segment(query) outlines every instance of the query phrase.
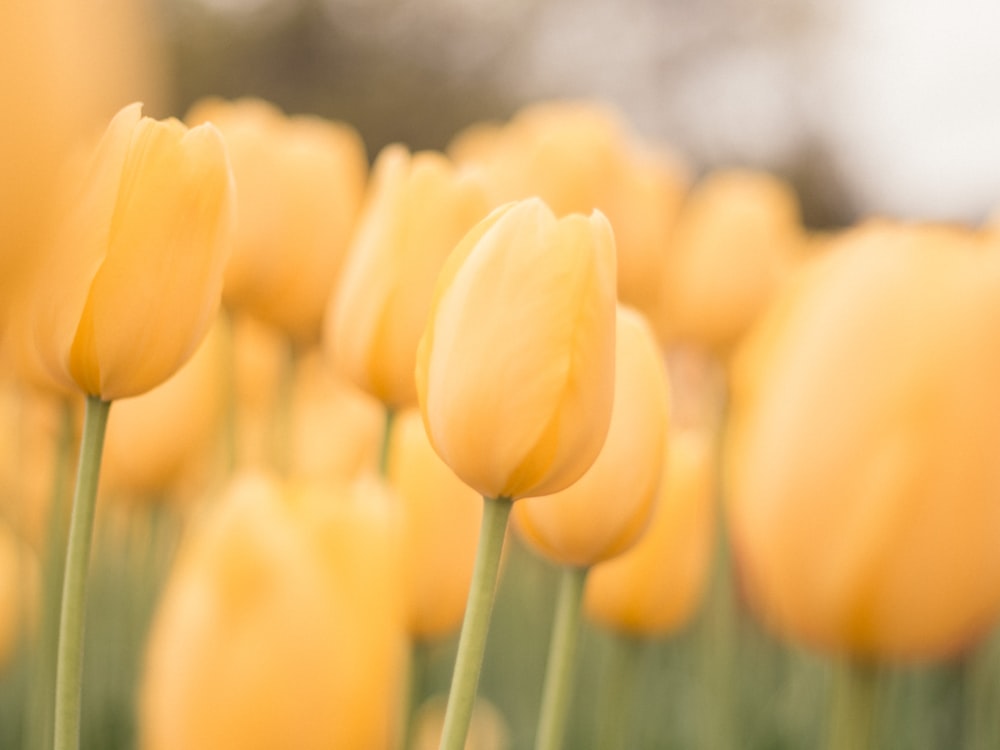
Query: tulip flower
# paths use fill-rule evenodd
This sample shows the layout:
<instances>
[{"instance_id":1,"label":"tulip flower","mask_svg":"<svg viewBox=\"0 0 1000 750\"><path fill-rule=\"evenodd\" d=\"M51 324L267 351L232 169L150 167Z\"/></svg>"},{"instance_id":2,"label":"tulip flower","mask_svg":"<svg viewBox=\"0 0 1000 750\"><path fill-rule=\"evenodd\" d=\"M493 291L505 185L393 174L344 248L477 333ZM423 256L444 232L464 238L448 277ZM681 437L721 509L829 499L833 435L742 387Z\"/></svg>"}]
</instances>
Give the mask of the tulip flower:
<instances>
[{"instance_id":1,"label":"tulip flower","mask_svg":"<svg viewBox=\"0 0 1000 750\"><path fill-rule=\"evenodd\" d=\"M245 750L356 748L388 748L392 743L404 664L398 529L394 500L376 485L280 484L262 475L244 474L236 479L208 517L195 528L171 572L151 630L141 693L141 746L150 750L239 748Z\"/></svg>"},{"instance_id":2,"label":"tulip flower","mask_svg":"<svg viewBox=\"0 0 1000 750\"><path fill-rule=\"evenodd\" d=\"M754 333L737 362L734 377L734 423L728 452L731 494L728 510L735 551L750 602L770 627L788 638L857 658L890 660L941 659L954 655L988 631L1000 615L1000 480L993 448L1000 440L1000 351L1000 249L994 239L953 228L872 224L846 234L777 302Z\"/></svg>"},{"instance_id":3,"label":"tulip flower","mask_svg":"<svg viewBox=\"0 0 1000 750\"><path fill-rule=\"evenodd\" d=\"M659 637L677 630L693 616L704 593L712 556L714 532L713 494L714 450L709 434L691 428L672 433L650 525L634 546L619 556L596 565L589 573L583 605L590 619L614 631L632 636Z\"/></svg>"},{"instance_id":4,"label":"tulip flower","mask_svg":"<svg viewBox=\"0 0 1000 750\"><path fill-rule=\"evenodd\" d=\"M460 625L471 580L482 510L478 494L458 479L436 454L428 441L419 412L411 410L403 413L394 421L389 449L388 480L403 502L404 568L406 572L409 632L414 639L425 640L446 635Z\"/></svg>"},{"instance_id":5,"label":"tulip flower","mask_svg":"<svg viewBox=\"0 0 1000 750\"><path fill-rule=\"evenodd\" d=\"M443 155L427 151L410 156L404 147L396 145L385 148L375 163L367 206L361 219L338 286L333 295L327 317L327 341L336 365L356 384L392 409L416 405L415 367L417 346L430 308L436 278L446 257L471 227L487 215L489 208L483 188L474 180L457 172Z\"/></svg>"},{"instance_id":6,"label":"tulip flower","mask_svg":"<svg viewBox=\"0 0 1000 750\"><path fill-rule=\"evenodd\" d=\"M606 440L614 388L615 252L611 228L601 213L557 219L539 198L498 208L469 232L449 257L439 277L427 325L418 350L416 376L418 396L427 433L436 452L461 479L484 496L485 504L476 563L460 640L442 745L445 750L456 750L465 744L491 612L501 551L511 504L517 498L554 493L572 484L588 470Z\"/></svg>"},{"instance_id":7,"label":"tulip flower","mask_svg":"<svg viewBox=\"0 0 1000 750\"><path fill-rule=\"evenodd\" d=\"M695 344L719 355L728 355L768 302L789 271L805 240L799 217L798 201L790 187L773 176L749 171L729 170L712 173L696 186L679 211L662 277L663 283L661 305L655 321L663 337L672 342Z\"/></svg>"},{"instance_id":8,"label":"tulip flower","mask_svg":"<svg viewBox=\"0 0 1000 750\"><path fill-rule=\"evenodd\" d=\"M240 205L232 258L226 270L224 296L228 307L243 310L280 329L299 345L318 342L324 309L341 267L360 210L367 174L367 162L363 142L355 130L348 125L305 116L288 117L263 100L247 99L230 102L210 98L197 103L187 117L188 123L212 122L221 130L230 152Z\"/></svg>"},{"instance_id":9,"label":"tulip flower","mask_svg":"<svg viewBox=\"0 0 1000 750\"><path fill-rule=\"evenodd\" d=\"M667 375L658 344L650 326L638 312L619 307L616 334L615 395L606 442L594 463L581 479L562 491L546 497L530 498L518 503L512 512L515 527L532 549L559 565L585 568L621 554L637 540L647 525L660 479L660 469L667 443L668 403Z\"/></svg>"},{"instance_id":10,"label":"tulip flower","mask_svg":"<svg viewBox=\"0 0 1000 750\"><path fill-rule=\"evenodd\" d=\"M497 203L537 196L544 200L557 216L601 210L614 229L617 251L617 287L620 300L650 315L659 306L660 286L674 222L689 181L685 169L670 151L641 142L628 128L615 111L596 102L556 101L529 105L504 126L476 125L458 135L448 149L460 163L481 168Z\"/></svg>"},{"instance_id":11,"label":"tulip flower","mask_svg":"<svg viewBox=\"0 0 1000 750\"><path fill-rule=\"evenodd\" d=\"M75 386L88 395L67 551L60 628L56 697L55 750L69 750L78 746L82 668L82 637L86 576L102 450L111 400L141 394L166 380L191 356L217 314L233 216L232 178L222 138L212 126L188 129L176 120L158 121L140 117L140 104L124 107L112 120L76 189L71 191L54 237L50 274L35 288L32 318L39 358L57 378Z\"/></svg>"}]
</instances>

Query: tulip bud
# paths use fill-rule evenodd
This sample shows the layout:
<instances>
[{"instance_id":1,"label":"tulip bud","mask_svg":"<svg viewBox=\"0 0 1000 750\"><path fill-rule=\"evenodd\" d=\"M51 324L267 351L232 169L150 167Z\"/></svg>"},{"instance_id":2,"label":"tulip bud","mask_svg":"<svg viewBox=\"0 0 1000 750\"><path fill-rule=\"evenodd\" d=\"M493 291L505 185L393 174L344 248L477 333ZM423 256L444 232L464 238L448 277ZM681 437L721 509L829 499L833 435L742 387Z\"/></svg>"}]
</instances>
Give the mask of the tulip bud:
<instances>
[{"instance_id":1,"label":"tulip bud","mask_svg":"<svg viewBox=\"0 0 1000 750\"><path fill-rule=\"evenodd\" d=\"M447 634L461 625L472 575L482 514L482 503L477 493L460 481L435 453L428 440L419 412L412 410L401 414L394 420L389 453L388 478L403 502L404 569L406 577L409 629L412 636L419 639L429 639Z\"/></svg>"},{"instance_id":2,"label":"tulip bud","mask_svg":"<svg viewBox=\"0 0 1000 750\"><path fill-rule=\"evenodd\" d=\"M324 308L337 278L360 210L367 172L364 144L355 130L348 125L305 116L285 117L277 108L260 100L248 99L231 102L210 99L198 103L187 117L191 123L210 121L220 129L230 151L239 199L239 212L232 258L226 270L224 296L228 306L242 309L284 332L297 342L308 344L318 341Z\"/></svg>"},{"instance_id":3,"label":"tulip bud","mask_svg":"<svg viewBox=\"0 0 1000 750\"><path fill-rule=\"evenodd\" d=\"M733 422L728 461L732 492L728 508L734 546L750 602L776 631L811 645L870 658L938 658L950 656L992 627L1000 613L1000 474L994 448L1000 441L1000 248L984 237L955 229L870 225L851 232L832 246L768 312L737 361L733 379Z\"/></svg>"},{"instance_id":4,"label":"tulip bud","mask_svg":"<svg viewBox=\"0 0 1000 750\"><path fill-rule=\"evenodd\" d=\"M142 695L143 747L151 750L239 748L245 750L356 748L388 748L392 743L404 664L397 526L389 498L371 488L332 486L283 487L260 476L242 476L189 540L171 575L151 631Z\"/></svg>"},{"instance_id":5,"label":"tulip bud","mask_svg":"<svg viewBox=\"0 0 1000 750\"><path fill-rule=\"evenodd\" d=\"M393 408L416 405L414 374L417 345L427 319L436 278L447 256L469 229L489 212L483 188L476 182L457 173L443 155L425 151L411 157L403 146L388 146L379 156L374 168L369 200L348 256L338 288L334 291L327 319L327 339L337 365L355 384Z\"/></svg>"},{"instance_id":6,"label":"tulip bud","mask_svg":"<svg viewBox=\"0 0 1000 750\"><path fill-rule=\"evenodd\" d=\"M512 512L516 526L530 546L557 564L587 567L620 554L636 542L649 520L661 474L661 465L666 451L669 403L667 376L657 342L650 326L640 314L620 307L617 318L614 404L606 441L598 457L582 478L567 488L545 498L529 498L517 504Z\"/></svg>"},{"instance_id":7,"label":"tulip bud","mask_svg":"<svg viewBox=\"0 0 1000 750\"><path fill-rule=\"evenodd\" d=\"M611 227L601 213L557 219L541 200L531 199L497 209L470 231L449 257L439 277L427 325L418 352L416 376L418 396L428 435L436 451L460 478L486 497L516 498L553 493L575 482L591 466L606 438L614 389L615 251Z\"/></svg>"},{"instance_id":8,"label":"tulip bud","mask_svg":"<svg viewBox=\"0 0 1000 750\"><path fill-rule=\"evenodd\" d=\"M123 108L111 122L97 150L85 182L73 196L58 229L49 272L33 292L36 345L42 361L54 376L106 401L137 395L153 388L174 373L195 350L217 313L225 263L228 256L233 210L231 175L222 139L212 126L188 129L176 120L159 121L141 117L139 103Z\"/></svg>"},{"instance_id":9,"label":"tulip bud","mask_svg":"<svg viewBox=\"0 0 1000 750\"><path fill-rule=\"evenodd\" d=\"M650 525L635 545L620 556L597 565L588 574L584 602L585 611L592 620L613 630L639 636L663 636L682 627L695 613L705 590L714 547L713 446L709 435L692 429L672 433Z\"/></svg>"},{"instance_id":10,"label":"tulip bud","mask_svg":"<svg viewBox=\"0 0 1000 750\"><path fill-rule=\"evenodd\" d=\"M663 277L662 304L656 318L663 336L672 341L687 341L723 355L730 351L761 312L790 269L794 259L805 239L800 223L797 198L788 186L776 178L765 174L734 170L714 173L698 184L679 212Z\"/></svg>"}]
</instances>

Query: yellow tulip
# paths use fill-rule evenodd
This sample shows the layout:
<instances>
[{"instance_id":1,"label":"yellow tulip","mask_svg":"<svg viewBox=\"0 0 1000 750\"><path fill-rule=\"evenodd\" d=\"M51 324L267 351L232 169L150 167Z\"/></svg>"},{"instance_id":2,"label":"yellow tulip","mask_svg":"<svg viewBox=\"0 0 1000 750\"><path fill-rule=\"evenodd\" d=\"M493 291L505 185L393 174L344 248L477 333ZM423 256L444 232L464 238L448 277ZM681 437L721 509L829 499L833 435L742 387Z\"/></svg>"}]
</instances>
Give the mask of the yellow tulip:
<instances>
[{"instance_id":1,"label":"yellow tulip","mask_svg":"<svg viewBox=\"0 0 1000 750\"><path fill-rule=\"evenodd\" d=\"M769 312L738 359L734 377L734 421L729 450L731 496L728 508L734 546L751 602L776 631L815 646L869 658L930 658L950 656L992 627L1000 613L1000 474L993 448L1000 442L1000 270L1000 249L989 238L951 228L872 225L851 232L833 246Z\"/></svg>"},{"instance_id":2,"label":"yellow tulip","mask_svg":"<svg viewBox=\"0 0 1000 750\"><path fill-rule=\"evenodd\" d=\"M532 199L499 208L470 231L449 257L439 277L425 333L419 347L416 374L418 396L427 432L436 451L460 478L486 497L514 499L557 492L576 481L592 465L606 437L614 388L615 254L612 231L606 219L597 211L589 217L574 215L557 220L542 200Z\"/></svg>"},{"instance_id":3,"label":"yellow tulip","mask_svg":"<svg viewBox=\"0 0 1000 750\"><path fill-rule=\"evenodd\" d=\"M806 238L800 223L797 197L785 183L767 174L741 170L714 172L697 185L679 213L663 275L662 303L656 322L667 340L693 343L720 354L728 354L760 313L786 275Z\"/></svg>"},{"instance_id":4,"label":"yellow tulip","mask_svg":"<svg viewBox=\"0 0 1000 750\"><path fill-rule=\"evenodd\" d=\"M102 486L108 494L148 499L176 490L187 476L203 476L222 459L218 450L222 438L223 396L226 383L223 377L224 338L225 332L218 321L189 361L164 383L141 395L116 403L105 437L101 479Z\"/></svg>"},{"instance_id":5,"label":"yellow tulip","mask_svg":"<svg viewBox=\"0 0 1000 750\"><path fill-rule=\"evenodd\" d=\"M585 589L584 607L590 619L610 629L636 636L663 636L680 628L694 615L705 591L714 546L713 447L709 434L693 429L672 433L663 468L663 473L650 525L636 544L620 556L597 565L589 573Z\"/></svg>"},{"instance_id":6,"label":"yellow tulip","mask_svg":"<svg viewBox=\"0 0 1000 750\"><path fill-rule=\"evenodd\" d=\"M643 144L612 109L594 102L552 101L526 106L504 127L477 124L457 136L449 150L462 163L482 169L498 203L538 196L546 202L557 216L599 210L607 217L615 233L618 259L617 286L620 300L649 314L656 308L673 224L688 183L686 171L670 152Z\"/></svg>"},{"instance_id":7,"label":"yellow tulip","mask_svg":"<svg viewBox=\"0 0 1000 750\"><path fill-rule=\"evenodd\" d=\"M443 155L427 151L410 156L404 147L396 145L385 148L375 164L369 199L328 312L326 336L336 364L354 383L392 408L416 405L414 374L417 345L424 328L437 275L449 253L472 226L486 216L489 208L483 188L474 180L459 174Z\"/></svg>"},{"instance_id":8,"label":"yellow tulip","mask_svg":"<svg viewBox=\"0 0 1000 750\"><path fill-rule=\"evenodd\" d=\"M231 175L222 138L210 125L189 130L176 120L158 121L140 116L140 104L124 107L111 122L97 150L84 183L75 192L58 229L50 269L34 291L35 339L40 359L55 377L105 401L138 395L163 382L187 360L202 339L218 309L224 265L228 256L233 210Z\"/></svg>"},{"instance_id":9,"label":"yellow tulip","mask_svg":"<svg viewBox=\"0 0 1000 750\"><path fill-rule=\"evenodd\" d=\"M205 522L196 528L169 579L152 628L142 692L142 746L148 750L239 748L245 750L356 748L387 748L393 743L404 662L397 518L391 500L379 489L325 485L283 486L261 476L241 475Z\"/></svg>"},{"instance_id":10,"label":"yellow tulip","mask_svg":"<svg viewBox=\"0 0 1000 750\"><path fill-rule=\"evenodd\" d=\"M667 444L669 401L666 370L652 329L639 313L619 307L617 320L614 404L606 442L591 468L573 485L545 498L529 498L517 504L512 512L516 527L531 547L556 564L588 567L620 554L634 544L646 526L653 508Z\"/></svg>"},{"instance_id":11,"label":"yellow tulip","mask_svg":"<svg viewBox=\"0 0 1000 750\"><path fill-rule=\"evenodd\" d=\"M348 125L305 116L286 117L277 108L261 100L245 99L232 102L210 99L197 103L188 116L189 123L210 121L220 129L230 150L240 204L233 254L226 271L224 295L226 304L246 311L287 333L296 343L318 342L323 314L331 290L336 281L360 210L367 173L367 162L363 142L355 130Z\"/></svg>"},{"instance_id":12,"label":"yellow tulip","mask_svg":"<svg viewBox=\"0 0 1000 750\"><path fill-rule=\"evenodd\" d=\"M458 628L462 620L472 574L482 514L482 503L477 493L459 480L435 453L428 440L419 412L412 410L400 414L394 421L389 452L388 479L403 501L403 548L409 628L412 638L431 639L445 635Z\"/></svg>"}]
</instances>

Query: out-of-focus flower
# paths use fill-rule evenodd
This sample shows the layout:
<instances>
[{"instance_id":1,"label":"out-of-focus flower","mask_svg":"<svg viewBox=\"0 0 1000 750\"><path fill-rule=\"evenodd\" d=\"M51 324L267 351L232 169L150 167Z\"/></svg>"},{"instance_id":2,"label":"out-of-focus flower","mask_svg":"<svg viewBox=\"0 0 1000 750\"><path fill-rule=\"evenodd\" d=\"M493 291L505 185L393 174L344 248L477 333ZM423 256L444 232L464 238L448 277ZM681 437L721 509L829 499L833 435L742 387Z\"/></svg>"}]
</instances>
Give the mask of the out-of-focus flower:
<instances>
[{"instance_id":1,"label":"out-of-focus flower","mask_svg":"<svg viewBox=\"0 0 1000 750\"><path fill-rule=\"evenodd\" d=\"M788 185L775 177L762 173L739 170L727 170L711 174L698 184L680 209L662 279L664 283L660 308L656 314L655 323L666 340L693 343L720 354L728 354L763 309L790 269L806 238L800 223L797 198Z\"/></svg>"},{"instance_id":2,"label":"out-of-focus flower","mask_svg":"<svg viewBox=\"0 0 1000 750\"><path fill-rule=\"evenodd\" d=\"M409 630L415 639L429 639L449 634L461 624L472 576L482 514L482 503L477 493L461 481L435 453L428 440L419 412L412 410L402 413L394 420L389 452L388 478L403 502L404 567Z\"/></svg>"},{"instance_id":3,"label":"out-of-focus flower","mask_svg":"<svg viewBox=\"0 0 1000 750\"><path fill-rule=\"evenodd\" d=\"M211 468L219 466L224 410L224 358L227 354L222 323L217 322L189 361L164 383L139 396L118 401L110 417L105 437L101 478L102 486L108 494L147 499L170 493L181 485L188 476L206 477Z\"/></svg>"},{"instance_id":4,"label":"out-of-focus flower","mask_svg":"<svg viewBox=\"0 0 1000 750\"><path fill-rule=\"evenodd\" d=\"M516 527L531 547L557 564L587 567L620 554L634 544L646 526L653 508L667 444L669 399L666 371L654 332L640 313L619 307L616 334L615 391L611 422L603 448L594 463L577 482L559 492L544 498L529 498L517 504L512 512Z\"/></svg>"},{"instance_id":5,"label":"out-of-focus flower","mask_svg":"<svg viewBox=\"0 0 1000 750\"><path fill-rule=\"evenodd\" d=\"M161 88L156 41L142 3L131 0L110 0L97 6L61 0L37 0L33 2L4 2L0 8L0 149L0 319L0 333L4 326L9 301L30 285L30 277L39 267L44 274L47 264L41 251L51 208L51 197L64 159L78 140L104 124L123 104L143 95L148 103Z\"/></svg>"},{"instance_id":6,"label":"out-of-focus flower","mask_svg":"<svg viewBox=\"0 0 1000 750\"><path fill-rule=\"evenodd\" d=\"M287 117L275 107L261 100L245 99L229 102L210 98L196 104L187 117L191 124L210 121L220 129L230 151L239 198L239 213L232 258L226 270L224 296L227 306L248 312L287 333L298 344L318 341L324 309L341 267L360 209L368 171L363 141L351 126L308 116Z\"/></svg>"},{"instance_id":7,"label":"out-of-focus flower","mask_svg":"<svg viewBox=\"0 0 1000 750\"><path fill-rule=\"evenodd\" d=\"M398 520L392 500L374 485L284 487L259 476L242 476L190 539L168 582L151 634L142 697L143 747L151 750L240 748L244 750L355 748L388 748L394 740L405 657L398 550Z\"/></svg>"},{"instance_id":8,"label":"out-of-focus flower","mask_svg":"<svg viewBox=\"0 0 1000 750\"><path fill-rule=\"evenodd\" d=\"M731 495L728 510L734 546L750 602L776 631L812 645L873 658L929 658L950 656L990 629L1000 612L1000 468L994 450L1000 438L1000 347L1000 248L986 237L952 228L873 224L848 233L779 298L749 340L734 369L733 422L728 461Z\"/></svg>"},{"instance_id":9,"label":"out-of-focus flower","mask_svg":"<svg viewBox=\"0 0 1000 750\"><path fill-rule=\"evenodd\" d=\"M479 124L458 135L449 150L460 163L482 169L498 203L538 196L546 202L557 216L599 210L606 215L615 232L618 260L617 287L620 300L647 313L657 308L673 222L687 187L688 175L671 153L642 144L611 109L593 102L555 101L526 106L505 127Z\"/></svg>"},{"instance_id":10,"label":"out-of-focus flower","mask_svg":"<svg viewBox=\"0 0 1000 750\"><path fill-rule=\"evenodd\" d=\"M682 627L695 613L704 593L714 548L713 447L709 434L694 428L672 432L651 524L637 543L620 556L595 566L588 575L584 601L585 610L590 619L612 630L644 637L664 636Z\"/></svg>"},{"instance_id":11,"label":"out-of-focus flower","mask_svg":"<svg viewBox=\"0 0 1000 750\"><path fill-rule=\"evenodd\" d=\"M414 374L417 346L429 312L435 281L446 257L473 225L485 217L489 209L484 190L478 181L458 173L444 155L426 151L410 156L403 146L387 146L375 163L368 202L329 308L326 336L337 367L359 386L392 408L416 405Z\"/></svg>"},{"instance_id":12,"label":"out-of-focus flower","mask_svg":"<svg viewBox=\"0 0 1000 750\"><path fill-rule=\"evenodd\" d=\"M51 264L37 286L30 311L38 357L55 377L105 401L142 394L170 377L194 352L218 311L223 269L229 252L233 214L232 178L223 142L215 128L204 126L189 130L176 120L159 121L141 116L139 104L123 108L110 123L77 190L69 190L52 251Z\"/></svg>"},{"instance_id":13,"label":"out-of-focus flower","mask_svg":"<svg viewBox=\"0 0 1000 750\"><path fill-rule=\"evenodd\" d=\"M557 219L541 200L531 199L497 209L468 233L446 262L438 281L427 327L419 347L416 375L419 400L428 435L437 453L462 480L486 497L516 498L553 493L575 482L591 466L606 438L614 389L615 251L611 228L601 213Z\"/></svg>"}]
</instances>

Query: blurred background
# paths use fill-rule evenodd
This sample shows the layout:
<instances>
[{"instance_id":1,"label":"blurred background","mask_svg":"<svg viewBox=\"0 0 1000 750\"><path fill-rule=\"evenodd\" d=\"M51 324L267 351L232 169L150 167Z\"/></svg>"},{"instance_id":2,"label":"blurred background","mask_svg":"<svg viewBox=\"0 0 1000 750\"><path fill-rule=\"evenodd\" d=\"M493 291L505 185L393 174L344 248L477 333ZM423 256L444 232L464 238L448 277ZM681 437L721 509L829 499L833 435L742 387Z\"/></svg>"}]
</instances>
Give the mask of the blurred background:
<instances>
[{"instance_id":1,"label":"blurred background","mask_svg":"<svg viewBox=\"0 0 1000 750\"><path fill-rule=\"evenodd\" d=\"M553 97L599 98L617 106L642 136L671 145L698 171L714 166L750 165L767 168L790 178L802 195L807 223L816 226L840 225L874 212L909 218L979 222L993 210L1000 192L1000 98L999 5L988 0L715 0L693 3L682 0L431 0L161 0L152 10L154 27L162 34L170 107L180 112L201 95L259 95L292 112L313 112L350 121L361 130L372 155L387 142L403 141L415 148L441 147L463 126L482 119L506 119L524 102Z\"/></svg>"}]
</instances>

